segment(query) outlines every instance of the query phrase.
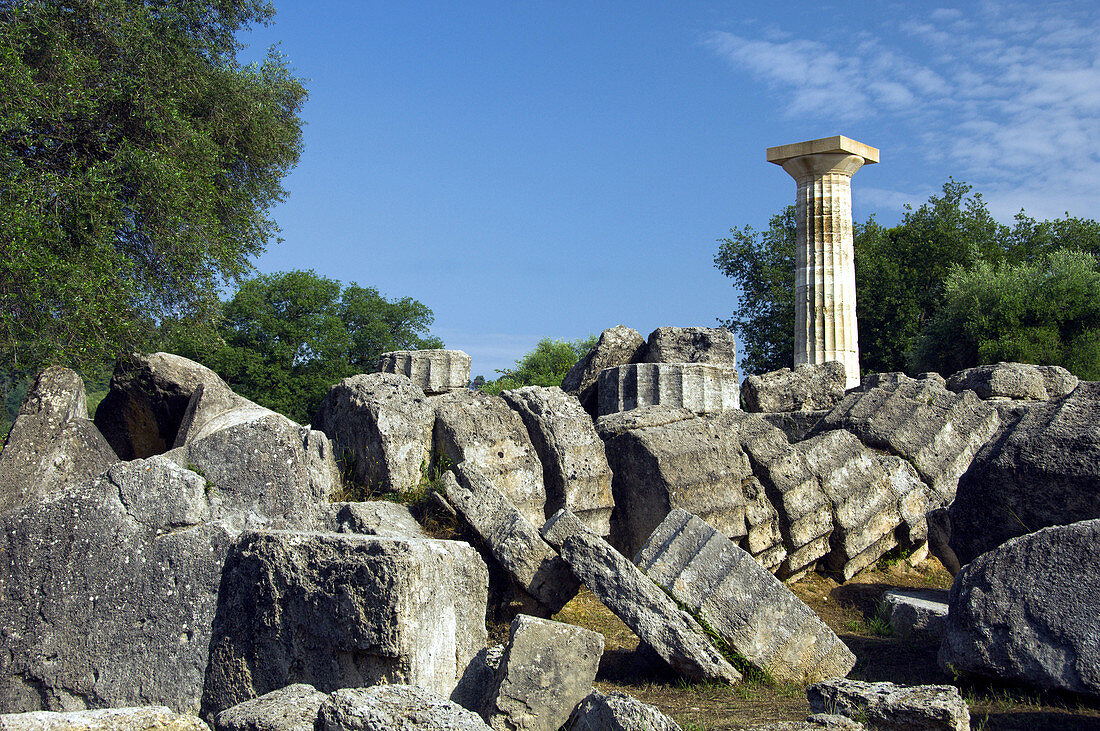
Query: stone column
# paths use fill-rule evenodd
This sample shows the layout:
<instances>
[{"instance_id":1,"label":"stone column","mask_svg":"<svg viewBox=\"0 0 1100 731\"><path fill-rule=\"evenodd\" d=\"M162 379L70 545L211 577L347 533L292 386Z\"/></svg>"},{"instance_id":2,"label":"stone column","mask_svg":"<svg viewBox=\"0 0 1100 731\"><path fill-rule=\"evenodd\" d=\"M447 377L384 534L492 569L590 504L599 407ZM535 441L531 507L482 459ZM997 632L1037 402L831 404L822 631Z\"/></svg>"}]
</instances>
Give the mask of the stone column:
<instances>
[{"instance_id":1,"label":"stone column","mask_svg":"<svg viewBox=\"0 0 1100 731\"><path fill-rule=\"evenodd\" d=\"M767 160L783 167L797 182L797 229L795 291L796 317L794 351L794 366L838 360L845 365L847 389L860 384L850 178L862 165L879 162L879 150L842 136L834 137L767 148Z\"/></svg>"}]
</instances>

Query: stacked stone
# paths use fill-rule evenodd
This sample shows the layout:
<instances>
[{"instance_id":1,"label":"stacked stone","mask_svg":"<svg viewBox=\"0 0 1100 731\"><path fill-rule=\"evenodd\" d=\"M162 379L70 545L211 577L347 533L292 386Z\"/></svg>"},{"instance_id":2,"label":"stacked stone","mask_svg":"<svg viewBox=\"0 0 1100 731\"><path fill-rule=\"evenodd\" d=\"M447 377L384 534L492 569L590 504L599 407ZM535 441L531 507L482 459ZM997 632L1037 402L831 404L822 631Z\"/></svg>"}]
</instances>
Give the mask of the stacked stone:
<instances>
[{"instance_id":1,"label":"stacked stone","mask_svg":"<svg viewBox=\"0 0 1100 731\"><path fill-rule=\"evenodd\" d=\"M430 396L469 387L470 380L469 376L471 360L469 355L462 351L441 349L428 349L426 350L403 350L384 353L380 356L377 371L404 375Z\"/></svg>"}]
</instances>

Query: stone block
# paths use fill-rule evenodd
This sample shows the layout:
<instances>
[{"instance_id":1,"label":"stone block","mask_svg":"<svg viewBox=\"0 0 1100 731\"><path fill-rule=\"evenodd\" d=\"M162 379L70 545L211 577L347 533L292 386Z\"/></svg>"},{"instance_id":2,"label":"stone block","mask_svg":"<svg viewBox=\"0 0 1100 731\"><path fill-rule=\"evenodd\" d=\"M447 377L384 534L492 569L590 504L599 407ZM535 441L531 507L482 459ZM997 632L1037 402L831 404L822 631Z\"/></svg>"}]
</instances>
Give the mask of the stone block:
<instances>
[{"instance_id":1,"label":"stone block","mask_svg":"<svg viewBox=\"0 0 1100 731\"><path fill-rule=\"evenodd\" d=\"M564 391L577 397L585 411L594 417L598 411L598 375L604 369L639 361L644 355L646 341L637 330L620 325L603 331L594 347L577 362L564 377L561 386Z\"/></svg>"},{"instance_id":2,"label":"stone block","mask_svg":"<svg viewBox=\"0 0 1100 731\"><path fill-rule=\"evenodd\" d=\"M728 643L733 651L778 682L808 684L822 679L846 675L855 664L856 657L811 609L749 555L700 519L682 510L673 510L652 535L635 560L640 569L696 615Z\"/></svg>"},{"instance_id":3,"label":"stone block","mask_svg":"<svg viewBox=\"0 0 1100 731\"><path fill-rule=\"evenodd\" d=\"M927 589L892 589L885 592L883 599L895 636L921 641L938 643L943 639L948 612L948 592L943 590Z\"/></svg>"},{"instance_id":4,"label":"stone block","mask_svg":"<svg viewBox=\"0 0 1100 731\"><path fill-rule=\"evenodd\" d=\"M316 727L317 731L488 731L489 727L478 715L424 688L413 685L395 683L363 688L346 688L334 692L320 708Z\"/></svg>"},{"instance_id":5,"label":"stone block","mask_svg":"<svg viewBox=\"0 0 1100 731\"><path fill-rule=\"evenodd\" d=\"M309 684L293 684L225 710L217 715L214 725L215 731L314 731L320 707L328 698L327 694L319 692Z\"/></svg>"},{"instance_id":6,"label":"stone block","mask_svg":"<svg viewBox=\"0 0 1100 731\"><path fill-rule=\"evenodd\" d=\"M395 538L430 538L416 520L407 506L383 500L374 501L331 503L322 507L318 528L324 532L350 533Z\"/></svg>"},{"instance_id":7,"label":"stone block","mask_svg":"<svg viewBox=\"0 0 1100 731\"><path fill-rule=\"evenodd\" d=\"M660 405L639 407L628 411L619 412L598 417L595 423L597 433L605 442L628 431L649 427L662 426L699 417L689 409Z\"/></svg>"},{"instance_id":8,"label":"stone block","mask_svg":"<svg viewBox=\"0 0 1100 731\"><path fill-rule=\"evenodd\" d=\"M210 660L203 693L203 714L214 715L237 704L293 683L308 683L323 692L378 683L412 683L446 696L453 690L463 670L487 641L484 619L487 591L487 570L475 550L466 544L452 541L397 539L328 533L265 531L244 533L227 560L210 645Z\"/></svg>"},{"instance_id":9,"label":"stone block","mask_svg":"<svg viewBox=\"0 0 1100 731\"><path fill-rule=\"evenodd\" d=\"M425 350L403 350L384 353L380 356L377 371L384 373L399 374L407 377L426 394L431 395L469 388L471 358L464 351L440 349L427 349Z\"/></svg>"},{"instance_id":10,"label":"stone block","mask_svg":"<svg viewBox=\"0 0 1100 731\"><path fill-rule=\"evenodd\" d=\"M0 714L0 729L7 731L148 731L153 728L162 731L209 731L209 727L195 716L177 713L164 706L140 706L142 707L112 708L64 712L39 711L16 714Z\"/></svg>"},{"instance_id":11,"label":"stone block","mask_svg":"<svg viewBox=\"0 0 1100 731\"><path fill-rule=\"evenodd\" d=\"M577 707L567 727L571 731L681 731L681 727L655 707L644 703L622 692L614 691L606 695L594 689Z\"/></svg>"},{"instance_id":12,"label":"stone block","mask_svg":"<svg viewBox=\"0 0 1100 731\"><path fill-rule=\"evenodd\" d=\"M412 490L419 484L430 462L435 412L421 388L404 376L387 373L373 373L348 377L330 388L312 421L312 427L325 433L332 441L338 456L354 468L357 479L373 490L389 491Z\"/></svg>"},{"instance_id":13,"label":"stone block","mask_svg":"<svg viewBox=\"0 0 1100 731\"><path fill-rule=\"evenodd\" d=\"M604 647L604 639L601 634L579 627L520 614L512 620L508 642L498 667L496 681L482 714L491 727L503 731L556 731L568 721L573 710L590 692Z\"/></svg>"},{"instance_id":14,"label":"stone block","mask_svg":"<svg viewBox=\"0 0 1100 731\"><path fill-rule=\"evenodd\" d=\"M830 409L842 400L845 392L846 378L844 364L837 361L830 361L822 364L805 364L793 369L785 368L759 375L749 375L741 385L740 397L742 408L749 412L806 412Z\"/></svg>"},{"instance_id":15,"label":"stone block","mask_svg":"<svg viewBox=\"0 0 1100 731\"><path fill-rule=\"evenodd\" d=\"M872 729L887 731L907 731L913 729L933 731L970 731L969 710L958 689L949 685L902 686L887 682L871 683L838 678L817 683L806 689L812 712L838 714L859 720Z\"/></svg>"},{"instance_id":16,"label":"stone block","mask_svg":"<svg viewBox=\"0 0 1100 731\"><path fill-rule=\"evenodd\" d=\"M640 361L651 363L706 363L736 368L736 346L734 334L726 328L688 327L659 327L649 335L644 356Z\"/></svg>"},{"instance_id":17,"label":"stone block","mask_svg":"<svg viewBox=\"0 0 1100 731\"><path fill-rule=\"evenodd\" d=\"M967 389L973 390L981 399L1002 398L1021 400L1045 400L1067 396L1078 384L1078 378L1060 366L1043 366L1011 362L1000 362L996 364L984 365L959 371L947 379L946 385L949 390L957 392Z\"/></svg>"},{"instance_id":18,"label":"stone block","mask_svg":"<svg viewBox=\"0 0 1100 731\"><path fill-rule=\"evenodd\" d=\"M599 374L599 415L604 415L656 404L686 408L698 414L716 413L739 407L739 383L736 369L730 366L701 363L636 363L606 369Z\"/></svg>"},{"instance_id":19,"label":"stone block","mask_svg":"<svg viewBox=\"0 0 1100 731\"><path fill-rule=\"evenodd\" d=\"M476 466L462 463L455 467L458 478L451 472L445 473L442 479L447 499L481 538L494 558L523 590L540 602L550 615L557 612L578 592L579 584L569 568L546 541L542 539L538 529L522 515Z\"/></svg>"},{"instance_id":20,"label":"stone block","mask_svg":"<svg viewBox=\"0 0 1100 731\"><path fill-rule=\"evenodd\" d=\"M543 475L547 498L545 511L551 514L562 507L567 508L598 534L606 536L609 531L609 521L613 506L612 475L605 453L604 444L596 432L592 420L575 398L566 394L559 388L528 386L503 392L502 396L521 417L543 467Z\"/></svg>"},{"instance_id":21,"label":"stone block","mask_svg":"<svg viewBox=\"0 0 1100 731\"><path fill-rule=\"evenodd\" d=\"M672 668L688 679L734 683L741 679L741 675L708 641L703 630L691 616L682 611L662 589L600 537L590 531L574 516L563 509L550 518L542 528L544 538L558 549L577 577L647 645L651 648Z\"/></svg>"},{"instance_id":22,"label":"stone block","mask_svg":"<svg viewBox=\"0 0 1100 731\"><path fill-rule=\"evenodd\" d=\"M814 411L769 412L760 414L767 422L782 431L792 444L803 440L829 412L829 409Z\"/></svg>"},{"instance_id":23,"label":"stone block","mask_svg":"<svg viewBox=\"0 0 1100 731\"><path fill-rule=\"evenodd\" d=\"M436 413L433 441L434 469L448 468L463 462L476 466L520 511L532 525L539 526L545 521L547 499L542 466L521 417L511 409L503 398L478 392L457 391L431 399Z\"/></svg>"}]
</instances>

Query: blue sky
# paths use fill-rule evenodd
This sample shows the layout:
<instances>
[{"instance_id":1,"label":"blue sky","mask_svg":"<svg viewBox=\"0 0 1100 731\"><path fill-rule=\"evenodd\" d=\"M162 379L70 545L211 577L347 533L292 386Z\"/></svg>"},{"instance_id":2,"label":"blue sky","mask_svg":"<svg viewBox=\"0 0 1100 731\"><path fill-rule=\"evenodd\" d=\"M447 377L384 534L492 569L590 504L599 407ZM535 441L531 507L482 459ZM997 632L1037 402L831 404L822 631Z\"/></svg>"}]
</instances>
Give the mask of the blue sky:
<instances>
[{"instance_id":1,"label":"blue sky","mask_svg":"<svg viewBox=\"0 0 1100 731\"><path fill-rule=\"evenodd\" d=\"M290 197L273 211L284 237L255 262L260 272L311 268L327 277L374 287L388 297L414 296L435 311L433 333L472 356L474 376L510 366L543 337L574 339L623 323L646 334L661 325L713 325L732 311L736 292L712 265L718 239L734 226L766 227L769 217L794 199L794 181L765 159L765 147L842 134L881 149L881 163L862 168L853 179L854 218L896 223L906 202L918 205L952 176L976 186L999 218L1007 221L1022 207L1033 217L1100 217L1100 3L752 2L389 2L276 0L276 22L241 37L249 46L241 58L259 57L274 42L309 88L302 160L285 182Z\"/></svg>"}]
</instances>

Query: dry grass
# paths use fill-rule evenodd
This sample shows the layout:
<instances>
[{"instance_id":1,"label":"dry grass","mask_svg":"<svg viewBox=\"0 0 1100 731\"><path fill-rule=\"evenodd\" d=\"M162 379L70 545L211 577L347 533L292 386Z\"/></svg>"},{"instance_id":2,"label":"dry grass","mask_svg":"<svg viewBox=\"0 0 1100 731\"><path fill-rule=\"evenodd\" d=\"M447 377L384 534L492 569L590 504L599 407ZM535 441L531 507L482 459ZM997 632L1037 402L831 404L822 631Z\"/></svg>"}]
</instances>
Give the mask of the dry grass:
<instances>
[{"instance_id":1,"label":"dry grass","mask_svg":"<svg viewBox=\"0 0 1100 731\"><path fill-rule=\"evenodd\" d=\"M936 560L931 558L912 567L904 561L887 561L843 584L812 572L790 588L820 616L857 655L857 663L849 678L910 684L957 684L970 705L973 729L1012 731L1056 729L1100 729L1100 700L1033 690L975 679L954 678L940 670L936 662L937 645L922 644L881 633L881 605L883 592L892 587L950 588L951 577ZM585 589L554 618L604 633L606 648L595 686L604 692L619 690L662 709L686 730L741 729L767 723L802 720L811 712L803 688L753 680L734 686L686 683L654 663L645 653L637 651L638 637Z\"/></svg>"}]
</instances>

